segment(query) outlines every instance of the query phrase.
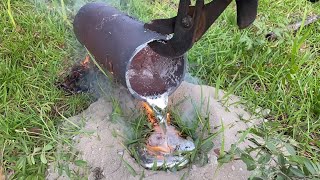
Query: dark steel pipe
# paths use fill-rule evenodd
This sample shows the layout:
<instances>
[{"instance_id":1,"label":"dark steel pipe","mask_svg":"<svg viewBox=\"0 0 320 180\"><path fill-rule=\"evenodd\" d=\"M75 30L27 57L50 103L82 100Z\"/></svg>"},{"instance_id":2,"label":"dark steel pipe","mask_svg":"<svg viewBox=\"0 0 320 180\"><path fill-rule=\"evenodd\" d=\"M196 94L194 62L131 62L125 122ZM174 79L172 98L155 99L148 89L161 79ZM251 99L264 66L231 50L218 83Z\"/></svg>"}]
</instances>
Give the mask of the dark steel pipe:
<instances>
[{"instance_id":1,"label":"dark steel pipe","mask_svg":"<svg viewBox=\"0 0 320 180\"><path fill-rule=\"evenodd\" d=\"M79 10L74 20L74 31L79 42L84 45L95 58L98 63L105 69L112 73L115 78L122 84L127 87L132 94L136 97L142 99L146 96L157 95L163 94L167 92L170 94L179 86L183 79L186 69L186 55L176 58L166 58L159 55L154 52L148 47L148 43L157 40L167 40L167 36L145 29L143 23L133 18L126 15L114 8L103 3L88 3Z\"/></svg>"}]
</instances>

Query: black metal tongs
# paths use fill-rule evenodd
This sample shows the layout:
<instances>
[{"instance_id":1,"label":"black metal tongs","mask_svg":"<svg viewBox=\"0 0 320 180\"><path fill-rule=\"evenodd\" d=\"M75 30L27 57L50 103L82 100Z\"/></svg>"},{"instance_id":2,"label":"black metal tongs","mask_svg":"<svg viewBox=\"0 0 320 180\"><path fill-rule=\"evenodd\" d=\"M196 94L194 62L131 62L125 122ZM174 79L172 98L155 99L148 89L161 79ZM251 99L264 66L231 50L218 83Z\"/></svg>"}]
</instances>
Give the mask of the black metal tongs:
<instances>
[{"instance_id":1,"label":"black metal tongs","mask_svg":"<svg viewBox=\"0 0 320 180\"><path fill-rule=\"evenodd\" d=\"M157 19L145 24L145 28L164 34L173 34L172 38L166 41L155 41L149 44L152 49L158 53L163 56L170 57L177 57L182 55L188 51L192 47L194 43L198 41L208 29L228 6L232 0L214 0L207 4L204 3L204 0L197 0L195 6L190 6L192 1L188 0L180 0L179 5L177 16L172 18L166 19ZM255 19L257 14L258 0L236 0L237 10L237 23L240 29L245 28L252 24Z\"/></svg>"}]
</instances>

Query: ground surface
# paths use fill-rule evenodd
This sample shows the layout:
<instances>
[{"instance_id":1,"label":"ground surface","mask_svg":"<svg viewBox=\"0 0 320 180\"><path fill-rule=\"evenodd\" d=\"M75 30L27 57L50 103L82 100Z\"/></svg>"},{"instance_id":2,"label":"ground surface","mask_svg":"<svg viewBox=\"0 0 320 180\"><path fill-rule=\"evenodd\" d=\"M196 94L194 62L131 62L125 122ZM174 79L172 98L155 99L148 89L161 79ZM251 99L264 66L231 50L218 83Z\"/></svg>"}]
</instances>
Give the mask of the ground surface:
<instances>
[{"instance_id":1,"label":"ground surface","mask_svg":"<svg viewBox=\"0 0 320 180\"><path fill-rule=\"evenodd\" d=\"M227 179L247 179L250 174L246 169L246 165L241 161L233 161L218 168L218 156L213 149L221 149L221 143L224 136L224 146L225 150L229 150L231 146L239 140L240 132L245 130L258 120L245 111L243 106L235 104L240 99L232 95L227 104L234 104L230 106L222 104L222 98L224 94L222 91L218 92L217 98L215 98L216 91L214 87L196 85L184 82L170 98L170 108L178 111L182 116L185 122L197 120L197 114L195 108L200 110L200 116L204 117L209 113L210 125L211 129L215 132L221 130L221 120L225 127L223 134L219 134L217 138L211 139L215 146L209 153L209 163L202 167L197 166L196 164L192 165L190 171L187 169L177 172L151 171L146 170L137 164L135 160L129 155L124 146L124 140L114 135L115 133L124 134L129 128L119 122L113 123L110 118L113 111L113 106L111 101L107 97L101 98L82 113L74 117L70 117L70 121L77 123L84 121L85 125L80 131L85 132L90 132L93 134L80 134L74 137L75 145L76 149L81 153L80 157L88 163L89 171L82 172L81 176L88 175L89 179L96 180L98 175L102 179L139 179L144 173L145 179L180 179L184 176L187 179L216 179L220 180ZM123 117L129 117L132 113L131 109L139 109L139 102L134 100L125 89L114 91L113 96L120 100L120 104L124 112ZM54 170L53 165L48 172L47 179L52 180L57 178L64 179L70 179L65 176L59 176ZM209 103L207 113L206 108L199 109L202 105ZM129 164L135 173L129 170L125 163ZM241 144L241 147L249 146L247 142ZM131 120L124 118L124 122Z\"/></svg>"},{"instance_id":2,"label":"ground surface","mask_svg":"<svg viewBox=\"0 0 320 180\"><path fill-rule=\"evenodd\" d=\"M320 3L313 4L303 0L285 0L281 1L273 0L259 0L259 14L253 26L245 30L239 31L235 24L235 2L228 8L210 29L201 41L197 43L189 53L188 57L193 75L199 77L203 82L217 88L226 90L227 94L236 94L246 101L251 112L259 106L270 110L270 115L259 131L260 135L267 139L284 141L294 145L295 155L300 158L305 157L310 160L319 161L320 95L320 62L319 58L320 40L320 21L294 34L285 30L285 25L315 14L320 14ZM47 167L47 163L56 161L61 158L67 160L72 159L77 154L67 151L69 156L62 156L60 152L55 152L60 140L68 144L71 140L66 136L61 135L60 125L64 118L72 116L80 112L87 107L91 102L85 94L79 95L70 95L56 88L56 83L59 78L73 62L85 58L84 48L79 48L72 31L71 22L76 11L86 0L54 1L34 0L2 0L0 4L0 150L0 178L1 172L14 178L43 178ZM175 15L178 1L164 0L160 1L138 0L131 1L121 0L126 6L121 9L146 22L152 19L170 17ZM265 39L265 34L273 30L279 37L277 41L269 42ZM314 166L307 163L297 162L301 169ZM273 149L272 153L278 155Z\"/></svg>"}]
</instances>

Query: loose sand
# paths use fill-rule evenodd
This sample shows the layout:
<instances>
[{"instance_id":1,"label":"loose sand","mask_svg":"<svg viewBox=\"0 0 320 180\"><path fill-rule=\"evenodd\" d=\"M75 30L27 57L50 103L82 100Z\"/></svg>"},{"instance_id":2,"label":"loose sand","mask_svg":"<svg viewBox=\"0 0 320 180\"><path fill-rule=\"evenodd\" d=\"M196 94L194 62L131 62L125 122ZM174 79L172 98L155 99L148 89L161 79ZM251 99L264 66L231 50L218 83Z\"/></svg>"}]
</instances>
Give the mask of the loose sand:
<instances>
[{"instance_id":1,"label":"loose sand","mask_svg":"<svg viewBox=\"0 0 320 180\"><path fill-rule=\"evenodd\" d=\"M68 119L73 122L85 122L82 132L94 132L90 134L84 133L74 137L74 146L80 153L80 159L87 161L87 170L80 170L70 163L69 168L75 171L79 170L79 175L93 180L98 179L116 180L139 179L144 173L145 179L156 180L166 179L171 180L184 178L196 180L205 179L232 179L239 180L248 178L250 174L246 169L245 164L240 161L233 161L218 168L217 155L213 150L220 148L223 136L222 134L213 140L214 147L209 153L209 163L201 168L193 164L189 171L186 169L176 172L155 171L147 170L138 165L132 157L127 153L120 137L114 137L115 132L121 133L128 130L122 122L115 123L110 121L110 116L112 112L112 104L107 96L90 105L89 109L76 116ZM240 99L236 96L230 95L227 103L221 100L224 94L220 89L217 93L214 87L195 85L184 81L174 94L169 99L170 107L174 107L186 122L195 118L195 107L199 108L202 115L205 115L208 106L211 129L218 130L222 121L225 128L224 132L225 142L225 150L230 149L231 145L237 141L240 135L238 132L246 129L253 124L259 121L248 113L243 106L238 103ZM128 120L133 117L140 105L138 101L132 98L124 87L114 91L112 96L119 100L124 114L123 120ZM53 162L48 170L47 179L51 180L56 179L71 179L63 175L59 175L56 171L55 165ZM124 160L136 171L137 175L133 176L123 160ZM248 145L248 142L244 142L240 146L244 147ZM250 121L245 123L244 119Z\"/></svg>"}]
</instances>

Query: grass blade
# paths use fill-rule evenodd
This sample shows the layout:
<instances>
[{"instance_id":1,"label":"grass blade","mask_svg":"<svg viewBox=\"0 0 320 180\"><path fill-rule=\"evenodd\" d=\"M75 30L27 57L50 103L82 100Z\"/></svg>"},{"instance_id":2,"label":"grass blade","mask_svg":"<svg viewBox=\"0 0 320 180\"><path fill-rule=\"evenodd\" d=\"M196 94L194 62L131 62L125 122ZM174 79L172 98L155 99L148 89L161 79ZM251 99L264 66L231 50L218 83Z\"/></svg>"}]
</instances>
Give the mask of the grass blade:
<instances>
[{"instance_id":1,"label":"grass blade","mask_svg":"<svg viewBox=\"0 0 320 180\"><path fill-rule=\"evenodd\" d=\"M7 0L7 10L9 17L14 29L16 29L16 24L12 14L11 7L11 1L9 0Z\"/></svg>"}]
</instances>

